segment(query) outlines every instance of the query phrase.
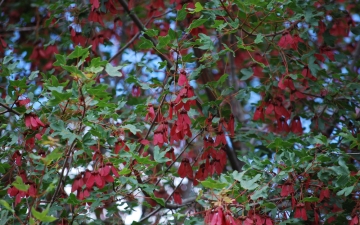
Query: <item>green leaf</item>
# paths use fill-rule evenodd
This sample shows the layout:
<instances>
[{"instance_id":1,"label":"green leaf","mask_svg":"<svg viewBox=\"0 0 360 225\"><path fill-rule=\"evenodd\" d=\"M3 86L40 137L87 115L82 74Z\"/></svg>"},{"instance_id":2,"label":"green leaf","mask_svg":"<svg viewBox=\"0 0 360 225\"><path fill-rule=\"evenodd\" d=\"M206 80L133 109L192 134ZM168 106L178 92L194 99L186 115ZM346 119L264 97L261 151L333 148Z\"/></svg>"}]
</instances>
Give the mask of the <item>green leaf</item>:
<instances>
[{"instance_id":1,"label":"green leaf","mask_svg":"<svg viewBox=\"0 0 360 225\"><path fill-rule=\"evenodd\" d=\"M160 36L158 37L158 41L157 48L163 48L169 44L171 40L170 36L168 35L164 36Z\"/></svg>"},{"instance_id":2,"label":"green leaf","mask_svg":"<svg viewBox=\"0 0 360 225\"><path fill-rule=\"evenodd\" d=\"M20 176L16 176L16 178L15 180L12 184L12 186L16 187L18 190L26 192L29 188L30 186L23 183L23 181L21 177Z\"/></svg>"},{"instance_id":3,"label":"green leaf","mask_svg":"<svg viewBox=\"0 0 360 225\"><path fill-rule=\"evenodd\" d=\"M32 71L28 79L30 80L34 80L38 75L39 71L38 70L36 71Z\"/></svg>"},{"instance_id":4,"label":"green leaf","mask_svg":"<svg viewBox=\"0 0 360 225\"><path fill-rule=\"evenodd\" d=\"M201 45L197 48L204 50L208 50L210 51L214 49L214 43L210 37L204 34L200 33L197 35L200 37L200 41Z\"/></svg>"},{"instance_id":5,"label":"green leaf","mask_svg":"<svg viewBox=\"0 0 360 225\"><path fill-rule=\"evenodd\" d=\"M0 173L5 173L7 170L8 169L11 167L8 163L0 163Z\"/></svg>"},{"instance_id":6,"label":"green leaf","mask_svg":"<svg viewBox=\"0 0 360 225\"><path fill-rule=\"evenodd\" d=\"M190 76L189 75L189 80L195 80L199 78L199 75L202 69L206 68L206 67L205 65L201 65L199 66L194 70L192 72Z\"/></svg>"},{"instance_id":7,"label":"green leaf","mask_svg":"<svg viewBox=\"0 0 360 225\"><path fill-rule=\"evenodd\" d=\"M165 206L165 200L164 199L155 197L156 196L152 193L148 194L150 195L152 199L156 201L159 205L164 206Z\"/></svg>"},{"instance_id":8,"label":"green leaf","mask_svg":"<svg viewBox=\"0 0 360 225\"><path fill-rule=\"evenodd\" d=\"M277 208L275 204L271 202L263 202L265 203L261 204L261 206L266 208L273 209Z\"/></svg>"},{"instance_id":9,"label":"green leaf","mask_svg":"<svg viewBox=\"0 0 360 225\"><path fill-rule=\"evenodd\" d=\"M66 65L66 56L58 54L55 54L56 61L53 63L53 66L57 66Z\"/></svg>"},{"instance_id":10,"label":"green leaf","mask_svg":"<svg viewBox=\"0 0 360 225\"><path fill-rule=\"evenodd\" d=\"M153 43L149 40L144 37L140 37L139 43L138 44L140 49L147 50L147 49L151 49L153 47Z\"/></svg>"},{"instance_id":11,"label":"green leaf","mask_svg":"<svg viewBox=\"0 0 360 225\"><path fill-rule=\"evenodd\" d=\"M95 57L97 58L93 58L91 61L90 67L91 65L91 67L95 67L96 69L96 67L105 66L108 62L106 60L102 61L100 57Z\"/></svg>"},{"instance_id":12,"label":"green leaf","mask_svg":"<svg viewBox=\"0 0 360 225\"><path fill-rule=\"evenodd\" d=\"M13 60L14 57L10 55L9 56L5 56L3 60L3 64L7 64L12 60Z\"/></svg>"},{"instance_id":13,"label":"green leaf","mask_svg":"<svg viewBox=\"0 0 360 225\"><path fill-rule=\"evenodd\" d=\"M135 136L137 132L141 132L141 130L136 128L135 126L131 124L128 124L124 126L121 126L121 128L130 130L130 132L134 134Z\"/></svg>"},{"instance_id":14,"label":"green leaf","mask_svg":"<svg viewBox=\"0 0 360 225\"><path fill-rule=\"evenodd\" d=\"M248 190L252 190L256 189L259 185L256 182L260 180L261 176L262 175L258 174L254 177L251 179L245 179L245 173L248 171L244 171L240 173L239 173L236 171L234 171L233 174L232 173L234 179L240 182L240 184L243 188Z\"/></svg>"},{"instance_id":15,"label":"green leaf","mask_svg":"<svg viewBox=\"0 0 360 225\"><path fill-rule=\"evenodd\" d=\"M157 36L159 32L158 30L153 29L149 29L144 32L144 33L151 37Z\"/></svg>"},{"instance_id":16,"label":"green leaf","mask_svg":"<svg viewBox=\"0 0 360 225\"><path fill-rule=\"evenodd\" d=\"M113 66L109 63L107 63L105 69L105 71L110 75L108 76L117 77L122 77L123 75L122 73L117 70L119 70L123 68L123 66L117 66L115 67Z\"/></svg>"},{"instance_id":17,"label":"green leaf","mask_svg":"<svg viewBox=\"0 0 360 225\"><path fill-rule=\"evenodd\" d=\"M80 75L81 78L86 79L86 77L77 67L73 66L61 65L62 68L74 75Z\"/></svg>"},{"instance_id":18,"label":"green leaf","mask_svg":"<svg viewBox=\"0 0 360 225\"><path fill-rule=\"evenodd\" d=\"M51 164L51 162L55 160L55 161L62 157L63 153L64 152L59 151L61 150L57 148L54 150L44 158L40 158L42 159L43 162L44 160L45 165L47 165Z\"/></svg>"},{"instance_id":19,"label":"green leaf","mask_svg":"<svg viewBox=\"0 0 360 225\"><path fill-rule=\"evenodd\" d=\"M352 192L354 188L354 186L349 186L351 187L347 187L337 192L336 195L339 196L344 195L345 197L352 193Z\"/></svg>"},{"instance_id":20,"label":"green leaf","mask_svg":"<svg viewBox=\"0 0 360 225\"><path fill-rule=\"evenodd\" d=\"M44 222L52 222L56 220L57 220L57 218L52 216L47 216L47 214L49 211L49 205L44 211L40 212L36 211L34 207L31 210L33 216L38 220Z\"/></svg>"},{"instance_id":21,"label":"green leaf","mask_svg":"<svg viewBox=\"0 0 360 225\"><path fill-rule=\"evenodd\" d=\"M143 157L132 153L132 155L136 160L139 164L144 164L157 165L157 163L156 162L151 160L150 157L150 156Z\"/></svg>"},{"instance_id":22,"label":"green leaf","mask_svg":"<svg viewBox=\"0 0 360 225\"><path fill-rule=\"evenodd\" d=\"M126 175L131 173L131 170L128 168L127 167L123 168L120 172L119 170L119 175Z\"/></svg>"},{"instance_id":23,"label":"green leaf","mask_svg":"<svg viewBox=\"0 0 360 225\"><path fill-rule=\"evenodd\" d=\"M180 21L184 20L186 18L187 12L186 8L187 4L184 4L181 10L178 11L177 16L177 20Z\"/></svg>"},{"instance_id":24,"label":"green leaf","mask_svg":"<svg viewBox=\"0 0 360 225\"><path fill-rule=\"evenodd\" d=\"M229 185L225 183L221 183L217 180L214 180L210 178L208 178L204 181L201 181L201 184L206 188L216 189L220 189L224 188Z\"/></svg>"},{"instance_id":25,"label":"green leaf","mask_svg":"<svg viewBox=\"0 0 360 225\"><path fill-rule=\"evenodd\" d=\"M203 9L203 7L200 2L196 2L195 5L194 13L195 12L201 12Z\"/></svg>"},{"instance_id":26,"label":"green leaf","mask_svg":"<svg viewBox=\"0 0 360 225\"><path fill-rule=\"evenodd\" d=\"M257 35L254 41L255 44L262 43L263 41L264 36L261 34L257 34Z\"/></svg>"},{"instance_id":27,"label":"green leaf","mask_svg":"<svg viewBox=\"0 0 360 225\"><path fill-rule=\"evenodd\" d=\"M69 100L72 95L72 93L70 92L63 93L59 93L59 92L54 90L50 93L52 93L53 98L49 100L46 104L50 106L56 106L62 102L62 101L66 101Z\"/></svg>"},{"instance_id":28,"label":"green leaf","mask_svg":"<svg viewBox=\"0 0 360 225\"><path fill-rule=\"evenodd\" d=\"M81 203L76 197L73 193L70 193L70 194L66 201L67 203L73 205L77 205Z\"/></svg>"},{"instance_id":29,"label":"green leaf","mask_svg":"<svg viewBox=\"0 0 360 225\"><path fill-rule=\"evenodd\" d=\"M239 80L246 80L250 78L253 74L254 73L252 69L250 68L244 68L240 71L244 76Z\"/></svg>"},{"instance_id":30,"label":"green leaf","mask_svg":"<svg viewBox=\"0 0 360 225\"><path fill-rule=\"evenodd\" d=\"M187 28L187 32L191 31L193 28L196 28L202 25L207 21L209 20L207 19L200 19L200 18L196 20L193 20L189 27Z\"/></svg>"},{"instance_id":31,"label":"green leaf","mask_svg":"<svg viewBox=\"0 0 360 225\"><path fill-rule=\"evenodd\" d=\"M13 87L17 87L23 89L27 89L26 77L24 77L21 79L12 81L12 80L9 81L11 86Z\"/></svg>"},{"instance_id":32,"label":"green leaf","mask_svg":"<svg viewBox=\"0 0 360 225\"><path fill-rule=\"evenodd\" d=\"M1 203L5 208L13 213L14 213L14 211L9 204L9 203L4 200L1 199L0 201L0 205Z\"/></svg>"},{"instance_id":33,"label":"green leaf","mask_svg":"<svg viewBox=\"0 0 360 225\"><path fill-rule=\"evenodd\" d=\"M67 58L70 59L79 58L83 56L85 56L89 54L89 53L88 49L92 46L90 46L84 49L80 46L76 46L73 52L68 55Z\"/></svg>"},{"instance_id":34,"label":"green leaf","mask_svg":"<svg viewBox=\"0 0 360 225\"><path fill-rule=\"evenodd\" d=\"M160 152L160 148L157 146L155 146L154 149L154 160L159 163L163 163L169 161L171 160L165 157L166 152L164 151Z\"/></svg>"},{"instance_id":35,"label":"green leaf","mask_svg":"<svg viewBox=\"0 0 360 225\"><path fill-rule=\"evenodd\" d=\"M319 198L315 197L306 197L302 199L302 202L318 202L319 200Z\"/></svg>"},{"instance_id":36,"label":"green leaf","mask_svg":"<svg viewBox=\"0 0 360 225\"><path fill-rule=\"evenodd\" d=\"M315 60L316 60L316 59L313 55L309 57L308 66L312 75L316 77L317 77L317 73L320 69L321 71L321 69L318 64L317 64Z\"/></svg>"},{"instance_id":37,"label":"green leaf","mask_svg":"<svg viewBox=\"0 0 360 225\"><path fill-rule=\"evenodd\" d=\"M253 200L257 200L258 198L262 198L266 199L268 197L269 187L267 186L265 186L257 190L251 195L251 199Z\"/></svg>"},{"instance_id":38,"label":"green leaf","mask_svg":"<svg viewBox=\"0 0 360 225\"><path fill-rule=\"evenodd\" d=\"M231 49L224 43L222 43L225 49L224 51L227 51L233 53L233 57L235 57L235 52Z\"/></svg>"}]
</instances>

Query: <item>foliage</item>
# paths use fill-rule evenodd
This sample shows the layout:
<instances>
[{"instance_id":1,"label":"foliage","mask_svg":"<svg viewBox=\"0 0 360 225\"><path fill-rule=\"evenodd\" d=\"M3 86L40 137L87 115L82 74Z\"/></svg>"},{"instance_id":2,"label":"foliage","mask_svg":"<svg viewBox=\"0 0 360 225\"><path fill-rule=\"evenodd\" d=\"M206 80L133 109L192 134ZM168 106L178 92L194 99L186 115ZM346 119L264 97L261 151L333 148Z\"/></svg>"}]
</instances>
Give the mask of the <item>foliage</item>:
<instances>
[{"instance_id":1,"label":"foliage","mask_svg":"<svg viewBox=\"0 0 360 225\"><path fill-rule=\"evenodd\" d=\"M157 0L32 1L1 1L0 49L1 117L0 158L1 224L208 224L215 225L242 224L246 225L297 224L360 224L360 177L359 88L360 52L359 1L299 0L265 1L215 0L211 1Z\"/></svg>"}]
</instances>

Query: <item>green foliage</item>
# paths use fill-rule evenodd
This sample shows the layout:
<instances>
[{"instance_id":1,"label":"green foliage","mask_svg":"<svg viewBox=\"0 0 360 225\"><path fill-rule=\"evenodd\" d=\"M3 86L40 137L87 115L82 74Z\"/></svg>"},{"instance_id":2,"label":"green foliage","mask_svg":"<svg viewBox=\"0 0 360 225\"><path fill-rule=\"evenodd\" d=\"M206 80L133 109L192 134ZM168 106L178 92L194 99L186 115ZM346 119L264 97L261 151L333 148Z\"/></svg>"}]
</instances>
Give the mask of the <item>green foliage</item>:
<instances>
[{"instance_id":1,"label":"green foliage","mask_svg":"<svg viewBox=\"0 0 360 225\"><path fill-rule=\"evenodd\" d=\"M130 1L96 0L80 2L67 0L42 2L31 0L19 4L13 1L2 1L0 48L0 118L3 123L0 127L0 175L0 224L125 224L170 224L334 224L357 223L359 208L360 149L359 118L359 23L352 16L360 10L360 4L343 1L227 1L223 0L190 2L178 1ZM129 218L136 218L139 213L143 218L128 222Z\"/></svg>"}]
</instances>

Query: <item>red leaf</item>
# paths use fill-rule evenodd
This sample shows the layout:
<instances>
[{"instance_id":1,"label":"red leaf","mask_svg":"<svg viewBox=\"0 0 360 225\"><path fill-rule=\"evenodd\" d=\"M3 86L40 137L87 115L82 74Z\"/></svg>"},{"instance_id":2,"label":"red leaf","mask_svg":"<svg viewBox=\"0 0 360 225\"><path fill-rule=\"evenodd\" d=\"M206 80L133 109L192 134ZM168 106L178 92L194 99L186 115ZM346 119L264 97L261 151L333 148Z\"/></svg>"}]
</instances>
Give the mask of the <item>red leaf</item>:
<instances>
[{"instance_id":1,"label":"red leaf","mask_svg":"<svg viewBox=\"0 0 360 225\"><path fill-rule=\"evenodd\" d=\"M25 115L25 123L26 127L29 127L30 129L31 125L31 116L29 115Z\"/></svg>"},{"instance_id":2,"label":"red leaf","mask_svg":"<svg viewBox=\"0 0 360 225\"><path fill-rule=\"evenodd\" d=\"M170 150L166 152L165 157L171 160L171 161L166 162L167 167L168 166L173 162L176 160L175 153L174 155L174 150L172 147Z\"/></svg>"},{"instance_id":3,"label":"red leaf","mask_svg":"<svg viewBox=\"0 0 360 225\"><path fill-rule=\"evenodd\" d=\"M231 134L229 135L233 137L234 135L235 130L233 129L235 129L234 125L235 125L234 117L232 113L230 116L230 118L228 124L228 132Z\"/></svg>"},{"instance_id":4,"label":"red leaf","mask_svg":"<svg viewBox=\"0 0 360 225\"><path fill-rule=\"evenodd\" d=\"M91 10L93 11L98 8L99 8L100 4L99 5L99 0L90 0L90 3L92 6Z\"/></svg>"},{"instance_id":5,"label":"red leaf","mask_svg":"<svg viewBox=\"0 0 360 225\"><path fill-rule=\"evenodd\" d=\"M92 176L95 176L95 182L97 186L97 187L101 189L105 184L104 180L102 178L98 172L92 172Z\"/></svg>"},{"instance_id":6,"label":"red leaf","mask_svg":"<svg viewBox=\"0 0 360 225\"><path fill-rule=\"evenodd\" d=\"M143 139L139 142L143 145L149 145L150 143L148 140L144 139Z\"/></svg>"},{"instance_id":7,"label":"red leaf","mask_svg":"<svg viewBox=\"0 0 360 225\"><path fill-rule=\"evenodd\" d=\"M259 106L261 107L257 107L255 112L254 115L253 119L254 121L259 120L264 121L264 112L263 107Z\"/></svg>"},{"instance_id":8,"label":"red leaf","mask_svg":"<svg viewBox=\"0 0 360 225\"><path fill-rule=\"evenodd\" d=\"M114 178L110 175L106 175L108 176L102 177L105 181L109 183L113 183L114 182ZM104 187L104 182L103 185Z\"/></svg>"},{"instance_id":9,"label":"red leaf","mask_svg":"<svg viewBox=\"0 0 360 225\"><path fill-rule=\"evenodd\" d=\"M184 84L188 84L188 81L186 76L186 72L183 70L181 70L180 73L178 83L179 86L183 86Z\"/></svg>"},{"instance_id":10,"label":"red leaf","mask_svg":"<svg viewBox=\"0 0 360 225\"><path fill-rule=\"evenodd\" d=\"M227 144L224 132L222 131L218 132L217 133L216 139L214 145L215 146L219 146L221 144L225 145Z\"/></svg>"},{"instance_id":11,"label":"red leaf","mask_svg":"<svg viewBox=\"0 0 360 225\"><path fill-rule=\"evenodd\" d=\"M12 186L10 186L7 191L8 194L12 197L16 196L19 192L18 188L17 190L16 187Z\"/></svg>"},{"instance_id":12,"label":"red leaf","mask_svg":"<svg viewBox=\"0 0 360 225\"><path fill-rule=\"evenodd\" d=\"M181 205L182 203L182 199L179 191L177 190L176 190L173 195L174 202L177 204Z\"/></svg>"},{"instance_id":13,"label":"red leaf","mask_svg":"<svg viewBox=\"0 0 360 225\"><path fill-rule=\"evenodd\" d=\"M178 173L182 179L183 178L188 177L188 178L193 179L193 172L190 164L188 159L186 158L184 158L181 163L178 170Z\"/></svg>"},{"instance_id":14,"label":"red leaf","mask_svg":"<svg viewBox=\"0 0 360 225\"><path fill-rule=\"evenodd\" d=\"M95 176L91 175L87 180L86 185L86 187L90 189L94 186L95 180Z\"/></svg>"},{"instance_id":15,"label":"red leaf","mask_svg":"<svg viewBox=\"0 0 360 225\"><path fill-rule=\"evenodd\" d=\"M34 116L30 116L31 128L33 129L37 129L38 128L38 124Z\"/></svg>"},{"instance_id":16,"label":"red leaf","mask_svg":"<svg viewBox=\"0 0 360 225\"><path fill-rule=\"evenodd\" d=\"M291 35L288 31L285 31L282 35L282 36L279 41L278 44L278 46L282 48L287 49L291 48L291 47L293 43L293 39Z\"/></svg>"},{"instance_id":17,"label":"red leaf","mask_svg":"<svg viewBox=\"0 0 360 225\"><path fill-rule=\"evenodd\" d=\"M147 108L148 112L146 115L145 119L147 122L150 117L152 122L155 118L155 111L152 104L148 104Z\"/></svg>"}]
</instances>

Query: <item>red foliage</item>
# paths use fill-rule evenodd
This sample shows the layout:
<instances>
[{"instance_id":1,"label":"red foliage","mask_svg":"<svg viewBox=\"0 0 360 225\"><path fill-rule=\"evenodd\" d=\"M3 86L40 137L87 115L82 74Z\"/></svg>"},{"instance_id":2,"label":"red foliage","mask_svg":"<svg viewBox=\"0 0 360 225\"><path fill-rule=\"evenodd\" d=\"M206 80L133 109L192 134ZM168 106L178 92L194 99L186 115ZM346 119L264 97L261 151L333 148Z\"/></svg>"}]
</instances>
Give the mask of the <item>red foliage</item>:
<instances>
[{"instance_id":1,"label":"red foliage","mask_svg":"<svg viewBox=\"0 0 360 225\"><path fill-rule=\"evenodd\" d=\"M279 80L278 86L280 89L285 90L287 88L289 88L291 90L295 90L294 83L293 85L293 80L287 75L283 75L283 76L280 81Z\"/></svg>"},{"instance_id":2,"label":"red foliage","mask_svg":"<svg viewBox=\"0 0 360 225\"><path fill-rule=\"evenodd\" d=\"M187 111L189 111L191 105L196 105L196 101L194 100L190 100L188 99L184 104L183 100L187 98L190 98L194 97L195 95L193 89L190 85L185 83L184 87L180 90L174 102L175 104L175 109L178 110L182 109L183 108Z\"/></svg>"},{"instance_id":3,"label":"red foliage","mask_svg":"<svg viewBox=\"0 0 360 225\"><path fill-rule=\"evenodd\" d=\"M103 21L102 18L104 14L98 11L92 11L89 13L88 20L93 22L97 22L103 26L105 26Z\"/></svg>"},{"instance_id":4,"label":"red foliage","mask_svg":"<svg viewBox=\"0 0 360 225\"><path fill-rule=\"evenodd\" d=\"M185 71L185 70L182 69L180 72L179 76L178 85L181 86L186 85L184 84L189 85L186 75L187 75Z\"/></svg>"},{"instance_id":5,"label":"red foliage","mask_svg":"<svg viewBox=\"0 0 360 225\"><path fill-rule=\"evenodd\" d=\"M189 159L185 158L183 158L181 163L178 169L178 173L181 178L185 178L186 177L190 179L193 179L193 171L189 161Z\"/></svg>"},{"instance_id":6,"label":"red foliage","mask_svg":"<svg viewBox=\"0 0 360 225\"><path fill-rule=\"evenodd\" d=\"M166 162L167 167L168 166L173 162L176 160L175 153L174 154L174 150L172 147L170 150L166 152L165 157L171 160L171 161Z\"/></svg>"},{"instance_id":7,"label":"red foliage","mask_svg":"<svg viewBox=\"0 0 360 225\"><path fill-rule=\"evenodd\" d=\"M283 184L278 186L281 187L281 191L280 196L285 197L289 196L295 192L294 188L294 184L289 180L288 180Z\"/></svg>"},{"instance_id":8,"label":"red foliage","mask_svg":"<svg viewBox=\"0 0 360 225\"><path fill-rule=\"evenodd\" d=\"M173 195L174 202L177 204L181 205L182 204L182 200L180 192L177 190L176 190Z\"/></svg>"},{"instance_id":9,"label":"red foliage","mask_svg":"<svg viewBox=\"0 0 360 225\"><path fill-rule=\"evenodd\" d=\"M292 48L293 42L293 38L289 32L287 31L285 31L282 35L282 36L279 41L278 44L279 47L286 49Z\"/></svg>"},{"instance_id":10,"label":"red foliage","mask_svg":"<svg viewBox=\"0 0 360 225\"><path fill-rule=\"evenodd\" d=\"M140 97L141 93L141 90L139 86L135 85L133 85L131 93L133 97Z\"/></svg>"},{"instance_id":11,"label":"red foliage","mask_svg":"<svg viewBox=\"0 0 360 225\"><path fill-rule=\"evenodd\" d=\"M298 203L295 208L295 213L294 218L299 218L306 221L307 220L307 216L306 212L305 205L304 203Z\"/></svg>"},{"instance_id":12,"label":"red foliage","mask_svg":"<svg viewBox=\"0 0 360 225\"><path fill-rule=\"evenodd\" d=\"M1 35L0 36L0 53L3 53L5 48L7 47L7 44Z\"/></svg>"},{"instance_id":13,"label":"red foliage","mask_svg":"<svg viewBox=\"0 0 360 225\"><path fill-rule=\"evenodd\" d=\"M45 127L45 123L44 125L41 120L36 115L32 113L28 114L26 114L25 117L25 125L29 128L33 130L37 130L41 127Z\"/></svg>"},{"instance_id":14,"label":"red foliage","mask_svg":"<svg viewBox=\"0 0 360 225\"><path fill-rule=\"evenodd\" d=\"M21 165L22 154L17 150L17 152L16 150L12 156L12 160L14 160L16 165L18 166L22 166Z\"/></svg>"},{"instance_id":15,"label":"red foliage","mask_svg":"<svg viewBox=\"0 0 360 225\"><path fill-rule=\"evenodd\" d=\"M155 112L154 108L152 104L148 104L147 109L148 113L146 115L145 119L147 122L150 118L152 122L154 120L156 115Z\"/></svg>"},{"instance_id":16,"label":"red foliage","mask_svg":"<svg viewBox=\"0 0 360 225\"><path fill-rule=\"evenodd\" d=\"M121 151L119 150L125 149L123 150L127 151L131 150L129 148L124 141L123 141L120 137L116 143L115 142L114 153L117 154Z\"/></svg>"},{"instance_id":17,"label":"red foliage","mask_svg":"<svg viewBox=\"0 0 360 225\"><path fill-rule=\"evenodd\" d=\"M303 133L303 131L301 121L299 116L295 116L292 121L291 124L291 131L296 134L302 135Z\"/></svg>"},{"instance_id":18,"label":"red foliage","mask_svg":"<svg viewBox=\"0 0 360 225\"><path fill-rule=\"evenodd\" d=\"M89 0L91 5L92 5L92 6L91 10L94 11L94 10L99 8L100 5L99 0Z\"/></svg>"}]
</instances>

